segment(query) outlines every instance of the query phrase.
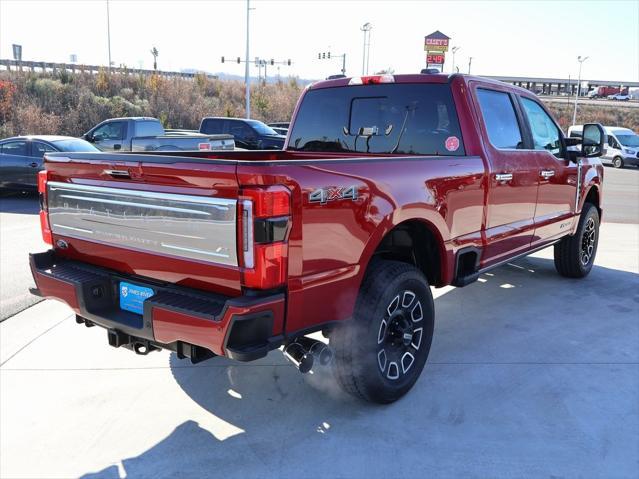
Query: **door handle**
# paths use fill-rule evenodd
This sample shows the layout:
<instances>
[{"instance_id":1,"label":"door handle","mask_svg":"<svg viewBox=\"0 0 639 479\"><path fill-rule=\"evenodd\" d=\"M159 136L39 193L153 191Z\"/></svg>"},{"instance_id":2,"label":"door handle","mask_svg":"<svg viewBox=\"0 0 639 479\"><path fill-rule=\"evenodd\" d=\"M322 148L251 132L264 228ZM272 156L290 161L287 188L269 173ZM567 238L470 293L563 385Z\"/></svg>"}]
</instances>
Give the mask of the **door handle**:
<instances>
[{"instance_id":1,"label":"door handle","mask_svg":"<svg viewBox=\"0 0 639 479\"><path fill-rule=\"evenodd\" d=\"M37 168L38 164L39 163L34 162L30 163L30 166L35 168L36 166Z\"/></svg>"},{"instance_id":2,"label":"door handle","mask_svg":"<svg viewBox=\"0 0 639 479\"><path fill-rule=\"evenodd\" d=\"M120 150L121 148L121 144L114 144L113 146L114 150Z\"/></svg>"},{"instance_id":3,"label":"door handle","mask_svg":"<svg viewBox=\"0 0 639 479\"><path fill-rule=\"evenodd\" d=\"M512 173L497 173L496 175L495 173L495 178L497 181L501 181L504 182L512 180L513 176Z\"/></svg>"},{"instance_id":4,"label":"door handle","mask_svg":"<svg viewBox=\"0 0 639 479\"><path fill-rule=\"evenodd\" d=\"M541 178L547 179L552 177L555 175L555 171L553 170L544 170L540 171Z\"/></svg>"}]
</instances>

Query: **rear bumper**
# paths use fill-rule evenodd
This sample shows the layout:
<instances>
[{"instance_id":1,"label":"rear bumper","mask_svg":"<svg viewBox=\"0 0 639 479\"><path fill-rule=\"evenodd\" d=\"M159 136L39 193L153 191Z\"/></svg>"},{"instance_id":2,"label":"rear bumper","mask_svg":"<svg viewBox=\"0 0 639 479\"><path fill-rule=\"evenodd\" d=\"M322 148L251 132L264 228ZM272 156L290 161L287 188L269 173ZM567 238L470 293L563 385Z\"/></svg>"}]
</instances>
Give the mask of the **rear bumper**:
<instances>
[{"instance_id":1,"label":"rear bumper","mask_svg":"<svg viewBox=\"0 0 639 479\"><path fill-rule=\"evenodd\" d=\"M30 267L40 296L60 300L69 305L79 317L79 322L98 325L108 329L111 344L116 346L129 344L139 339L153 346L169 349L189 357L190 346L202 347L215 354L242 361L254 360L264 356L283 342L285 299L283 292L266 296L247 296L232 298L123 274L84 263L57 258L53 250L45 252L30 255ZM152 288L156 294L144 301L142 315L119 309L119 284L121 280Z\"/></svg>"}]
</instances>

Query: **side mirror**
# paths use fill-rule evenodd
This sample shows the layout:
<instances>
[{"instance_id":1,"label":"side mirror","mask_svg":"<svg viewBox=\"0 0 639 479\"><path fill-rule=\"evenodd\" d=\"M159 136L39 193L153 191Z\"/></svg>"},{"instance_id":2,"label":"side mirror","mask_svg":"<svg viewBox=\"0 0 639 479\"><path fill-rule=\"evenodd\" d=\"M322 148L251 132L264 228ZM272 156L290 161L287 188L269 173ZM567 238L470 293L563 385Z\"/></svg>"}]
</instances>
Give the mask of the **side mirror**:
<instances>
[{"instance_id":1,"label":"side mirror","mask_svg":"<svg viewBox=\"0 0 639 479\"><path fill-rule=\"evenodd\" d=\"M83 135L85 140L91 143L93 143L95 140L94 136L90 133L87 133Z\"/></svg>"},{"instance_id":2,"label":"side mirror","mask_svg":"<svg viewBox=\"0 0 639 479\"><path fill-rule=\"evenodd\" d=\"M582 154L582 156L589 158L592 157L601 157L604 153L604 147L606 136L605 132L601 124L595 123L592 123L583 125Z\"/></svg>"}]
</instances>

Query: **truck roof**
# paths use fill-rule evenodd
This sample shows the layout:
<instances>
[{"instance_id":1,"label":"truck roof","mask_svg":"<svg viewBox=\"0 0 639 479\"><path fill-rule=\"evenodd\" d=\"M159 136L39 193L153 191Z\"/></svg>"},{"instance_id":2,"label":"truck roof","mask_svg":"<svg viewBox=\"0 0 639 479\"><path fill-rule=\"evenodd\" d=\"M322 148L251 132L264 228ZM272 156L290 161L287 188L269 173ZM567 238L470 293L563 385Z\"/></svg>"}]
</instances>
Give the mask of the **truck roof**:
<instances>
[{"instance_id":1,"label":"truck roof","mask_svg":"<svg viewBox=\"0 0 639 479\"><path fill-rule=\"evenodd\" d=\"M411 83L442 84L451 82L458 77L465 83L475 80L502 86L506 86L512 90L528 96L536 96L527 89L485 77L458 73L450 74L442 74L418 73L416 74L384 74L350 77L346 77L329 80L322 80L311 84L306 88L314 90L318 89L349 86L352 79L357 79L374 77L393 76L393 83Z\"/></svg>"}]
</instances>

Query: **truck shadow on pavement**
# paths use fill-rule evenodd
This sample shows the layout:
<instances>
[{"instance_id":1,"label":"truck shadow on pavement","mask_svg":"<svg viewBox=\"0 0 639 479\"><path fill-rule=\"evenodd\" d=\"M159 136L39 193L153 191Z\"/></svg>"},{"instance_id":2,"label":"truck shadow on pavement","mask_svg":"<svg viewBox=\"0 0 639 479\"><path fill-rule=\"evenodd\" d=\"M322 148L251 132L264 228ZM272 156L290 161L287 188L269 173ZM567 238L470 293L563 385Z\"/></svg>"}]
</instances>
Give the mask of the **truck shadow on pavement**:
<instances>
[{"instance_id":1,"label":"truck shadow on pavement","mask_svg":"<svg viewBox=\"0 0 639 479\"><path fill-rule=\"evenodd\" d=\"M490 457L499 462L511 447L528 462L548 465L544 471L572 475L587 471L600 447L596 420L593 427L590 415L595 415L608 425L622 411L632 423L634 392L614 393L601 379L616 373L606 370L599 376L591 372L572 380L575 371L561 372L572 365L613 367L638 361L639 328L635 315L639 309L639 275L597 266L585 280L559 278L550 259L529 257L482 275L480 281L465 288L452 289L436 299L436 329L429 360L418 383L406 397L389 406L369 405L343 394L328 369L303 376L276 351L256 363L237 363L218 358L196 366L170 355L171 372L181 389L216 420L205 424L190 419L178 425L168 436L143 453L95 473L86 474L83 478L113 478L128 477L185 477L196 474L249 477L315 477L319 471L328 478L351 471L352 475L399 477L415 473L413 467L437 467L440 460L461 471L470 471L446 456L449 449L463 456L476 475L494 475ZM404 452L383 445L407 439L431 441L431 453L418 446ZM597 411L578 404L567 416L563 396L583 395L588 394ZM633 460L633 441L621 429L613 443L629 452L627 467ZM610 401L608 394L615 394L621 411L608 411L601 401ZM576 470L561 469L563 456L570 456ZM590 432L584 436L580 420L589 424ZM520 430L531 432L516 441Z\"/></svg>"},{"instance_id":2,"label":"truck shadow on pavement","mask_svg":"<svg viewBox=\"0 0 639 479\"><path fill-rule=\"evenodd\" d=\"M30 193L0 192L0 213L25 214L39 214L40 209L39 206L37 193L28 192Z\"/></svg>"}]
</instances>

